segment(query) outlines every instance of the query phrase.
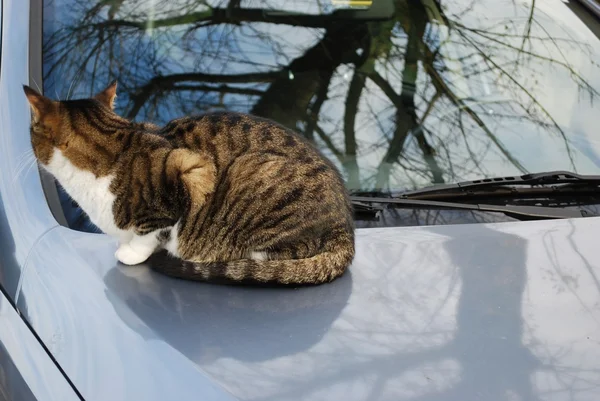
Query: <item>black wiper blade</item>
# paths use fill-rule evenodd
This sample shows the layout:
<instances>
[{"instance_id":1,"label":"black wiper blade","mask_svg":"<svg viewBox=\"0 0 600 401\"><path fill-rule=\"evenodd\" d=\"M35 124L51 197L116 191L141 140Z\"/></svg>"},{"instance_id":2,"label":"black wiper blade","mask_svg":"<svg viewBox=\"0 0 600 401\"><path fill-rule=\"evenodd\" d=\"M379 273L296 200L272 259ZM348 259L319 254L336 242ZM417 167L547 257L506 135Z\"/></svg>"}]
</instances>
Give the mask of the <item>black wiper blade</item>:
<instances>
[{"instance_id":1,"label":"black wiper blade","mask_svg":"<svg viewBox=\"0 0 600 401\"><path fill-rule=\"evenodd\" d=\"M437 198L441 195L448 194L454 197L456 194L467 195L479 195L482 191L486 191L500 189L506 189L508 193L515 193L522 192L535 193L535 191L525 191L520 186L536 187L537 186L556 186L549 189L559 191L570 186L575 190L577 187L585 185L592 188L600 185L600 175L581 175L576 173L565 171L551 171L517 176L512 176L491 178L447 184L436 185L416 190L401 192L398 196L405 199L410 198L416 199L428 195L438 195ZM525 188L528 190L533 188Z\"/></svg>"},{"instance_id":2,"label":"black wiper blade","mask_svg":"<svg viewBox=\"0 0 600 401\"><path fill-rule=\"evenodd\" d=\"M367 203L353 200L352 204L354 211L355 219L363 221L376 221L379 219L380 215L385 209L384 207L380 206L376 206L371 203Z\"/></svg>"},{"instance_id":3,"label":"black wiper blade","mask_svg":"<svg viewBox=\"0 0 600 401\"><path fill-rule=\"evenodd\" d=\"M352 203L355 207L364 208L365 205L378 204L386 205L388 207L398 207L432 209L467 210L486 212L499 212L511 217L522 220L559 219L569 218L592 217L586 211L538 206L510 205L470 204L466 203L446 202L414 199L375 197L351 196ZM381 210L373 207L373 212L378 212ZM363 208L362 212L367 212Z\"/></svg>"}]
</instances>

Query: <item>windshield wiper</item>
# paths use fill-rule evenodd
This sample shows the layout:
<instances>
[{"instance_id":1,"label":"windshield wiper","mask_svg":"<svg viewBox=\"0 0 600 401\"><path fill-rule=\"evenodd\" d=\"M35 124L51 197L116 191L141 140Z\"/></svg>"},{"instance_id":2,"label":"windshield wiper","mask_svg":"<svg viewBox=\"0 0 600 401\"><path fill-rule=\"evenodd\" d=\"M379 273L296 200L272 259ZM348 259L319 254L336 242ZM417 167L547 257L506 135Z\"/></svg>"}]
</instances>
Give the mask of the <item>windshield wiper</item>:
<instances>
[{"instance_id":1,"label":"windshield wiper","mask_svg":"<svg viewBox=\"0 0 600 401\"><path fill-rule=\"evenodd\" d=\"M448 184L436 185L416 190L400 192L389 197L376 193L372 196L351 196L352 202L356 212L362 215L375 215L389 207L412 208L468 210L487 212L499 212L511 217L521 220L574 218L596 216L586 211L544 206L512 205L497 205L472 202L477 198L503 197L508 198L526 197L531 199L540 198L580 195L596 195L600 198L600 175L582 175L566 171L552 171L547 172L514 176L491 178Z\"/></svg>"},{"instance_id":2,"label":"windshield wiper","mask_svg":"<svg viewBox=\"0 0 600 401\"><path fill-rule=\"evenodd\" d=\"M600 195L600 175L582 175L566 171L552 171L523 175L481 179L450 184L435 185L421 189L401 192L395 196L404 199L451 199L461 197L527 195L543 195L552 194L557 195L569 193L590 193Z\"/></svg>"},{"instance_id":3,"label":"windshield wiper","mask_svg":"<svg viewBox=\"0 0 600 401\"><path fill-rule=\"evenodd\" d=\"M590 214L584 210L576 210L539 206L505 205L473 204L465 203L447 202L413 199L374 197L351 196L352 205L357 213L368 216L377 214L390 207L432 209L461 210L467 210L485 212L499 212L519 220L563 219L570 218L590 217L595 215ZM375 206L379 204L384 206Z\"/></svg>"}]
</instances>

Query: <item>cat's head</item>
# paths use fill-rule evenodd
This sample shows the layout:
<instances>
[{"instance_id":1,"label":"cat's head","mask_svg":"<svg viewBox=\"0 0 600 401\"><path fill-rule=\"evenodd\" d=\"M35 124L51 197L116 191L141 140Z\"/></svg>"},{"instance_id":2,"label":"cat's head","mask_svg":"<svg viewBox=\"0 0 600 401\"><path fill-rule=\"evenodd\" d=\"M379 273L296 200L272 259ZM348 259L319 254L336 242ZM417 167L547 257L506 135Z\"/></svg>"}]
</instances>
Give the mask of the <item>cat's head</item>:
<instances>
[{"instance_id":1,"label":"cat's head","mask_svg":"<svg viewBox=\"0 0 600 401\"><path fill-rule=\"evenodd\" d=\"M116 81L92 98L62 101L55 101L40 94L33 89L24 85L24 91L32 110L31 132L31 141L34 153L41 165L47 167L51 162L54 155L58 152L78 168L88 170L101 175L106 172L114 161L114 156L118 151L118 144L112 134L119 127L125 127L128 122L113 112L117 86Z\"/></svg>"}]
</instances>

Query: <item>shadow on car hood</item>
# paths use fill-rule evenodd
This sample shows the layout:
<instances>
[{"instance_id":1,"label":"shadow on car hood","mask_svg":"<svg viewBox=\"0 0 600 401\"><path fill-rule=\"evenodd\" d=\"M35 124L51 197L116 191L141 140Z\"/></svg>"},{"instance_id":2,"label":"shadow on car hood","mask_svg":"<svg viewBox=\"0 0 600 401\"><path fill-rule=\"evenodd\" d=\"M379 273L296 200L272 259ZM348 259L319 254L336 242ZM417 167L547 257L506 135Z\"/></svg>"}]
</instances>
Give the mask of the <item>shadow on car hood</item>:
<instances>
[{"instance_id":1,"label":"shadow on car hood","mask_svg":"<svg viewBox=\"0 0 600 401\"><path fill-rule=\"evenodd\" d=\"M210 285L171 279L142 266L128 267L117 265L112 256L114 245L103 236L76 233L66 230L38 242L23 290L24 313L87 400L154 399L182 399L299 400L528 400L568 396L576 400L593 400L600 382L600 253L596 241L600 218L538 222L357 230L357 256L348 274L330 284L300 289L264 289ZM61 241L70 245L68 262L48 262L48 252ZM106 385L119 389L105 395Z\"/></svg>"}]
</instances>

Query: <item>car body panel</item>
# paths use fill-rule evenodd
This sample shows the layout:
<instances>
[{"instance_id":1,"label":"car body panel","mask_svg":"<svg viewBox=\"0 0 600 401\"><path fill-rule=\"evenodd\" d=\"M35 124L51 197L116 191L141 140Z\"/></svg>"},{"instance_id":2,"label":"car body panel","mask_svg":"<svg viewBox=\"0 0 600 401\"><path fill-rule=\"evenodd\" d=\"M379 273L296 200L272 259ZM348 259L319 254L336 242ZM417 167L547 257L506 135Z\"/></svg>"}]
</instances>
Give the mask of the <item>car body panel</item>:
<instances>
[{"instance_id":1,"label":"car body panel","mask_svg":"<svg viewBox=\"0 0 600 401\"><path fill-rule=\"evenodd\" d=\"M0 254L0 281L8 296L14 299L16 295L22 270L26 264L27 256L33 244L44 232L58 225L47 206L39 175L31 149L29 134L30 111L26 98L22 94L22 85L29 82L28 63L29 1L11 1L3 0L2 45L2 66L0 73L0 121L0 170L2 175L0 181L0 242L2 250Z\"/></svg>"},{"instance_id":2,"label":"car body panel","mask_svg":"<svg viewBox=\"0 0 600 401\"><path fill-rule=\"evenodd\" d=\"M0 78L0 167L0 401L58 400L65 401L81 400L72 386L14 306L29 253L34 243L45 233L58 225L46 205L38 171L32 154L28 131L29 113L27 102L22 96L22 84L29 81L28 73L29 1L2 0L2 36Z\"/></svg>"},{"instance_id":3,"label":"car body panel","mask_svg":"<svg viewBox=\"0 0 600 401\"><path fill-rule=\"evenodd\" d=\"M117 244L104 235L84 234L59 227L40 239L30 254L28 268L24 278L17 306L23 315L27 319L86 400L167 400L176 395L177 400L197 400L200 393L204 399L217 400L229 400L234 399L203 375L191 362L159 338L138 318L131 314L104 283L104 275L108 269L118 267L113 255Z\"/></svg>"},{"instance_id":4,"label":"car body panel","mask_svg":"<svg viewBox=\"0 0 600 401\"><path fill-rule=\"evenodd\" d=\"M584 5L598 17L600 17L600 3L596 0L578 0Z\"/></svg>"},{"instance_id":5,"label":"car body panel","mask_svg":"<svg viewBox=\"0 0 600 401\"><path fill-rule=\"evenodd\" d=\"M0 400L31 401L39 400L50 401L70 401L81 400L50 358L42 346L23 321L6 296L0 292Z\"/></svg>"},{"instance_id":6,"label":"car body panel","mask_svg":"<svg viewBox=\"0 0 600 401\"><path fill-rule=\"evenodd\" d=\"M358 400L596 400L600 385L600 255L597 244L600 218L570 220L357 230L357 256L348 273L331 284L301 289L263 289L220 286L180 281L153 273L148 266L119 266L113 256L117 243L106 236L73 231L57 224L46 203L37 168L27 168L23 155L29 151L29 108L20 84L28 82L28 1L4 0L2 62L0 92L0 111L0 281L6 293L0 300L0 366L5 373L18 371L31 393L15 393L12 397L71 400L74 394L60 368L85 400ZM20 317L8 301L15 301Z\"/></svg>"},{"instance_id":7,"label":"car body panel","mask_svg":"<svg viewBox=\"0 0 600 401\"><path fill-rule=\"evenodd\" d=\"M559 399L568 395L577 401L596 400L600 363L600 264L597 251L598 218L569 220L409 228L363 229L357 231L357 256L348 274L328 285L297 289L263 289L222 286L176 280L151 271L147 266L122 267L112 256L117 244L103 235L81 233L59 227L40 239L31 253L18 306L86 400L159 400L176 393L178 400L193 399L201 391L207 399L274 400L380 400L429 399L450 400Z\"/></svg>"}]
</instances>

